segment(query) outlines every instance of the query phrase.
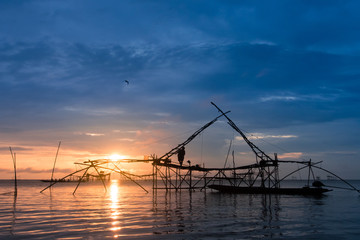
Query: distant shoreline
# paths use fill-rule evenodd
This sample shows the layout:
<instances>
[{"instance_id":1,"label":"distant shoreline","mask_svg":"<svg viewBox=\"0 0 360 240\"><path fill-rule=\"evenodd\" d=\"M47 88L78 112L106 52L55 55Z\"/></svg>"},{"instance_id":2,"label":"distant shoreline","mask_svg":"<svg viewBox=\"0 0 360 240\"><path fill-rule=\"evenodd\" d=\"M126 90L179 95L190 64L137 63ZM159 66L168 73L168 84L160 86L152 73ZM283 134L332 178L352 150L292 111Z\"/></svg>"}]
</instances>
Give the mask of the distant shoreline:
<instances>
[{"instance_id":1,"label":"distant shoreline","mask_svg":"<svg viewBox=\"0 0 360 240\"><path fill-rule=\"evenodd\" d=\"M44 179L42 179L17 179L17 181L40 181ZM286 181L307 181L307 179L286 179ZM338 179L320 179L320 181L339 181L337 180L341 181ZM360 181L360 179L345 179L343 180L350 181ZM14 179L0 179L0 181L14 181ZM125 180L120 180L123 181L127 181ZM116 180L118 179L113 179Z\"/></svg>"}]
</instances>

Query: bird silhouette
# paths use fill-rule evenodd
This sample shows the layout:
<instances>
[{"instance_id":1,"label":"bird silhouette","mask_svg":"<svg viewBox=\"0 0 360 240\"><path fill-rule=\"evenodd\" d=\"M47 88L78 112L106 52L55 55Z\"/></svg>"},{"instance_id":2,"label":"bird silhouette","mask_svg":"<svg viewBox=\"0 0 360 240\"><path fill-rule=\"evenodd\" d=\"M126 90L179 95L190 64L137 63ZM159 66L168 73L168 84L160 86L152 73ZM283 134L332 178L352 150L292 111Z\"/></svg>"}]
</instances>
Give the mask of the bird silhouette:
<instances>
[{"instance_id":1,"label":"bird silhouette","mask_svg":"<svg viewBox=\"0 0 360 240\"><path fill-rule=\"evenodd\" d=\"M128 85L129 85L129 81L128 80L124 80L124 82Z\"/></svg>"}]
</instances>

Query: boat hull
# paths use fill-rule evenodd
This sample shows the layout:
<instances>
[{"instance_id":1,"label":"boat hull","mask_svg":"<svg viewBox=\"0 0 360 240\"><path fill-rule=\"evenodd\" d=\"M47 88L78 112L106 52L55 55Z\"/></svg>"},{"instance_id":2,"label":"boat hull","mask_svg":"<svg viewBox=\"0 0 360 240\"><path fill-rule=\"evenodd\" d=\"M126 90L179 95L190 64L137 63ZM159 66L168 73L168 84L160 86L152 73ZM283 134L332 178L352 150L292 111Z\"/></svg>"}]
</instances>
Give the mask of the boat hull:
<instances>
[{"instance_id":1,"label":"boat hull","mask_svg":"<svg viewBox=\"0 0 360 240\"><path fill-rule=\"evenodd\" d=\"M294 195L322 195L323 193L331 191L331 190L323 188L312 188L308 187L298 188L275 188L253 187L242 187L223 185L209 185L208 187L212 189L219 190L217 191L227 193L248 194L273 194Z\"/></svg>"},{"instance_id":2,"label":"boat hull","mask_svg":"<svg viewBox=\"0 0 360 240\"><path fill-rule=\"evenodd\" d=\"M43 182L80 182L77 180L48 180L44 179L46 180L40 180Z\"/></svg>"}]
</instances>

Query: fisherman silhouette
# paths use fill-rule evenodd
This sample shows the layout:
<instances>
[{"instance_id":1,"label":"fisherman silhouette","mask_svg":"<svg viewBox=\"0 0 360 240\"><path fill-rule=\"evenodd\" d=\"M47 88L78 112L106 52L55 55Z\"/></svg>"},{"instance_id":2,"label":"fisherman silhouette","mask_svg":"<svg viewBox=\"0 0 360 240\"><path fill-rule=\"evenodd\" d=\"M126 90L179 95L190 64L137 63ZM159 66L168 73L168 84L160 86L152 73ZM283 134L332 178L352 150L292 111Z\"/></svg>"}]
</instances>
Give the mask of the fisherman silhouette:
<instances>
[{"instance_id":1,"label":"fisherman silhouette","mask_svg":"<svg viewBox=\"0 0 360 240\"><path fill-rule=\"evenodd\" d=\"M180 166L182 166L184 159L185 153L185 149L183 145L178 151L178 160L180 164Z\"/></svg>"}]
</instances>

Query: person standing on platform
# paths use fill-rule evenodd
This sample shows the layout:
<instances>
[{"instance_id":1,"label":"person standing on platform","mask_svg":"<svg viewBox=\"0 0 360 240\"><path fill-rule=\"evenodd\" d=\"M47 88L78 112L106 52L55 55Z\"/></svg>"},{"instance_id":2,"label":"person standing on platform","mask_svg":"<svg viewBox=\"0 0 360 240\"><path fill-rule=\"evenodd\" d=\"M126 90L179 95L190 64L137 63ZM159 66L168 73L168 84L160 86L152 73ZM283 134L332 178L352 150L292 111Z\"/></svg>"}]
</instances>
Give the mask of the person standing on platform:
<instances>
[{"instance_id":1,"label":"person standing on platform","mask_svg":"<svg viewBox=\"0 0 360 240\"><path fill-rule=\"evenodd\" d=\"M183 145L178 151L178 160L180 164L181 167L182 165L184 160L185 152L185 148Z\"/></svg>"}]
</instances>

